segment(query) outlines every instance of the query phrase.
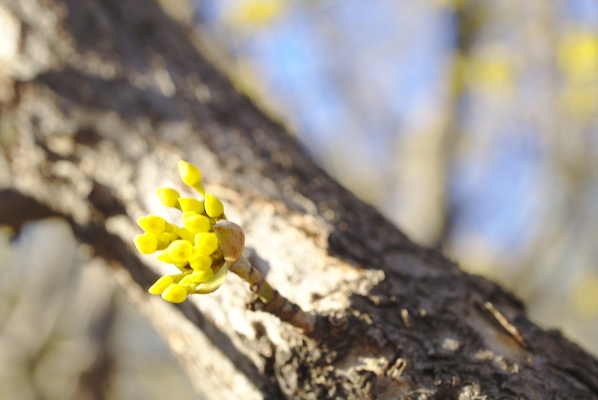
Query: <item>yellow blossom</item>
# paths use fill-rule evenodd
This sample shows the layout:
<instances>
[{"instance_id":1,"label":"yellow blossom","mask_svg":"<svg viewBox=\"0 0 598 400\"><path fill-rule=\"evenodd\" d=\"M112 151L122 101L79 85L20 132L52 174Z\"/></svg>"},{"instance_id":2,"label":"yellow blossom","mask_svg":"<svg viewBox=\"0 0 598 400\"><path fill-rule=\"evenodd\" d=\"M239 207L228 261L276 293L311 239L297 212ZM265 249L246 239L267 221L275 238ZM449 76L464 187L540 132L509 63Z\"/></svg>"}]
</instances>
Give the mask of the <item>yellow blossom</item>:
<instances>
[{"instance_id":1,"label":"yellow blossom","mask_svg":"<svg viewBox=\"0 0 598 400\"><path fill-rule=\"evenodd\" d=\"M204 203L196 199L190 198L179 198L178 201L179 204L183 213L193 212L201 215L204 211Z\"/></svg>"},{"instance_id":2,"label":"yellow blossom","mask_svg":"<svg viewBox=\"0 0 598 400\"><path fill-rule=\"evenodd\" d=\"M192 215L184 220L184 224L185 228L191 232L196 233L200 233L207 232L211 229L211 225L210 220L206 217L202 215Z\"/></svg>"},{"instance_id":3,"label":"yellow blossom","mask_svg":"<svg viewBox=\"0 0 598 400\"><path fill-rule=\"evenodd\" d=\"M217 218L223 214L223 204L215 197L208 193L205 193L205 210L208 216L213 218Z\"/></svg>"},{"instance_id":4,"label":"yellow blossom","mask_svg":"<svg viewBox=\"0 0 598 400\"><path fill-rule=\"evenodd\" d=\"M181 269L187 265L187 261L182 262L178 262L173 259L166 251L165 251L160 254L157 257L158 260L168 264L172 264L176 266L177 266L177 268Z\"/></svg>"},{"instance_id":5,"label":"yellow blossom","mask_svg":"<svg viewBox=\"0 0 598 400\"><path fill-rule=\"evenodd\" d=\"M158 216L152 215L149 215L138 218L137 222L140 227L148 233L154 235L158 235L166 230L167 222L162 218Z\"/></svg>"},{"instance_id":6,"label":"yellow blossom","mask_svg":"<svg viewBox=\"0 0 598 400\"><path fill-rule=\"evenodd\" d=\"M201 215L197 213L192 211L187 211L189 212L183 212L182 217L183 224L187 218L188 218L192 217L196 215Z\"/></svg>"},{"instance_id":7,"label":"yellow blossom","mask_svg":"<svg viewBox=\"0 0 598 400\"><path fill-rule=\"evenodd\" d=\"M197 253L196 255L192 256L193 257L189 260L189 264L193 270L198 271L204 271L210 268L212 264L212 260L210 256L208 255Z\"/></svg>"},{"instance_id":8,"label":"yellow blossom","mask_svg":"<svg viewBox=\"0 0 598 400\"><path fill-rule=\"evenodd\" d=\"M179 161L179 173L184 183L194 188L204 195L203 201L192 198L182 198L177 190L166 188L157 189L157 194L163 204L182 211L182 226L169 223L162 218L154 215L144 216L138 219L138 225L146 232L134 238L135 245L142 254L149 254L163 249L157 257L160 261L174 265L182 272L178 275L161 277L148 291L152 294L160 295L169 302L179 303L185 300L187 295L193 293L203 294L215 291L225 281L228 269L239 258L231 257L230 246L238 247L238 240L227 244L225 253L219 242L221 236L226 241L233 237L222 232L227 226L223 225L226 221L223 204L215 197L205 192L200 171L194 166L184 161ZM241 251L244 244L240 241Z\"/></svg>"},{"instance_id":9,"label":"yellow blossom","mask_svg":"<svg viewBox=\"0 0 598 400\"><path fill-rule=\"evenodd\" d=\"M186 289L187 293L188 294L192 293L196 290L198 285L196 281L195 283L192 278L191 274L189 274L184 277L179 283L179 285L184 287Z\"/></svg>"},{"instance_id":10,"label":"yellow blossom","mask_svg":"<svg viewBox=\"0 0 598 400\"><path fill-rule=\"evenodd\" d=\"M141 235L136 235L134 239L134 243L137 249L143 254L151 254L158 250L158 241L156 237L150 234L146 233Z\"/></svg>"},{"instance_id":11,"label":"yellow blossom","mask_svg":"<svg viewBox=\"0 0 598 400\"><path fill-rule=\"evenodd\" d=\"M159 198L164 205L168 207L179 208L179 202L178 202L180 195L176 190L169 188L157 188L157 194Z\"/></svg>"},{"instance_id":12,"label":"yellow blossom","mask_svg":"<svg viewBox=\"0 0 598 400\"><path fill-rule=\"evenodd\" d=\"M175 262L180 263L188 261L193 253L193 247L191 243L185 240L174 240L168 247L165 251Z\"/></svg>"},{"instance_id":13,"label":"yellow blossom","mask_svg":"<svg viewBox=\"0 0 598 400\"><path fill-rule=\"evenodd\" d=\"M186 299L187 295L187 290L182 286L178 284L172 284L166 288L162 294L163 299L173 303L181 303Z\"/></svg>"},{"instance_id":14,"label":"yellow blossom","mask_svg":"<svg viewBox=\"0 0 598 400\"><path fill-rule=\"evenodd\" d=\"M195 240L195 236L196 234L190 231L186 228L185 227L179 228L177 226L176 232L181 238L187 241L192 242Z\"/></svg>"},{"instance_id":15,"label":"yellow blossom","mask_svg":"<svg viewBox=\"0 0 598 400\"><path fill-rule=\"evenodd\" d=\"M210 268L207 269L202 271L198 271L193 273L189 276L192 281L196 283L203 283L211 279L214 275L213 270Z\"/></svg>"},{"instance_id":16,"label":"yellow blossom","mask_svg":"<svg viewBox=\"0 0 598 400\"><path fill-rule=\"evenodd\" d=\"M219 247L218 240L217 236L213 233L201 233L195 236L195 246L198 254L210 255L216 251Z\"/></svg>"},{"instance_id":17,"label":"yellow blossom","mask_svg":"<svg viewBox=\"0 0 598 400\"><path fill-rule=\"evenodd\" d=\"M201 193L204 194L205 190L202 183L200 170L194 166L182 160L178 164L179 173L184 183L189 186L193 187Z\"/></svg>"},{"instance_id":18,"label":"yellow blossom","mask_svg":"<svg viewBox=\"0 0 598 400\"><path fill-rule=\"evenodd\" d=\"M235 3L236 5L231 12L225 15L225 19L230 24L237 28L254 29L259 27L268 25L283 15L289 7L287 2L283 0L245 0Z\"/></svg>"},{"instance_id":19,"label":"yellow blossom","mask_svg":"<svg viewBox=\"0 0 598 400\"><path fill-rule=\"evenodd\" d=\"M167 232L167 231L157 235L157 239L160 241L164 241L168 243L169 244L173 241L179 239L180 237L179 235L173 232Z\"/></svg>"},{"instance_id":20,"label":"yellow blossom","mask_svg":"<svg viewBox=\"0 0 598 400\"><path fill-rule=\"evenodd\" d=\"M161 295L166 289L167 288L174 283L174 280L172 276L164 276L160 278L149 288L148 292L155 295Z\"/></svg>"}]
</instances>

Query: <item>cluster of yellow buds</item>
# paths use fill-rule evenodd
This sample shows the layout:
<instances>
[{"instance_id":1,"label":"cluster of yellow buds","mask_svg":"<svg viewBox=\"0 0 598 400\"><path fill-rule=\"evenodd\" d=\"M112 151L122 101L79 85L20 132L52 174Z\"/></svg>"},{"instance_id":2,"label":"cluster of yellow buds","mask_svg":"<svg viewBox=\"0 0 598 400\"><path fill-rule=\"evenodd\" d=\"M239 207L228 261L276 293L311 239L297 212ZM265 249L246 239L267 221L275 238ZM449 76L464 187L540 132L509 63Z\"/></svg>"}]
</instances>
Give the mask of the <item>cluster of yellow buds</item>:
<instances>
[{"instance_id":1,"label":"cluster of yellow buds","mask_svg":"<svg viewBox=\"0 0 598 400\"><path fill-rule=\"evenodd\" d=\"M151 254L159 251L158 260L176 266L181 273L161 277L148 289L151 294L160 295L167 301L175 303L183 302L190 293L210 293L219 288L225 280L228 269L238 258L226 257L230 245L219 243L220 221L226 220L222 203L215 197L206 192L202 183L200 171L194 166L184 161L180 161L178 167L181 178L185 184L194 188L203 196L203 201L192 198L181 197L176 190L169 188L161 188L157 190L158 197L165 206L176 208L182 211L183 226L177 226L156 215L149 215L139 218L137 223L146 232L134 238L135 245L142 254ZM241 254L243 243L235 245L242 247L234 251Z\"/></svg>"}]
</instances>

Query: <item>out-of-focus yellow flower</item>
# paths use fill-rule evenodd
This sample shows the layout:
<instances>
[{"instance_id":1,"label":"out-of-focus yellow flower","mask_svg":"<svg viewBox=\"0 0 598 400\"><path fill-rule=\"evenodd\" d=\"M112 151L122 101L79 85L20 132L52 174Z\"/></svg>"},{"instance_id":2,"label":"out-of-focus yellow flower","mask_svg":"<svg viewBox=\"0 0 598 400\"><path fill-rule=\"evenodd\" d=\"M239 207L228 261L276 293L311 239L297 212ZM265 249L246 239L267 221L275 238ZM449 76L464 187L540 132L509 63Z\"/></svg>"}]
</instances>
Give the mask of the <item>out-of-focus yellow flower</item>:
<instances>
[{"instance_id":1,"label":"out-of-focus yellow flower","mask_svg":"<svg viewBox=\"0 0 598 400\"><path fill-rule=\"evenodd\" d=\"M598 33L595 32L572 29L563 36L559 43L558 52L558 60L561 67L570 78L578 80L581 79L596 79L596 75L598 71Z\"/></svg>"},{"instance_id":2,"label":"out-of-focus yellow flower","mask_svg":"<svg viewBox=\"0 0 598 400\"><path fill-rule=\"evenodd\" d=\"M574 117L582 120L592 117L598 109L598 81L592 84L575 84L571 83L563 92L562 96L563 107Z\"/></svg>"},{"instance_id":3,"label":"out-of-focus yellow flower","mask_svg":"<svg viewBox=\"0 0 598 400\"><path fill-rule=\"evenodd\" d=\"M232 26L239 28L254 28L269 24L276 19L281 17L285 12L287 8L287 4L282 0L242 0L236 4L235 9L225 17Z\"/></svg>"},{"instance_id":4,"label":"out-of-focus yellow flower","mask_svg":"<svg viewBox=\"0 0 598 400\"><path fill-rule=\"evenodd\" d=\"M591 318L598 316L598 275L592 274L586 274L572 288L569 298L573 309L579 313L582 317Z\"/></svg>"},{"instance_id":5,"label":"out-of-focus yellow flower","mask_svg":"<svg viewBox=\"0 0 598 400\"><path fill-rule=\"evenodd\" d=\"M463 8L469 4L470 0L433 0L432 3L435 6L441 8L457 9L458 10Z\"/></svg>"},{"instance_id":6,"label":"out-of-focus yellow flower","mask_svg":"<svg viewBox=\"0 0 598 400\"><path fill-rule=\"evenodd\" d=\"M593 117L598 109L598 32L570 28L563 36L559 43L558 50L558 60L564 76L563 104L565 109L574 117L581 120L585 120Z\"/></svg>"},{"instance_id":7,"label":"out-of-focus yellow flower","mask_svg":"<svg viewBox=\"0 0 598 400\"><path fill-rule=\"evenodd\" d=\"M475 88L479 90L496 92L497 93L509 93L513 90L516 79L516 74L514 61L508 51L501 44L495 44L486 46L475 51L471 58L465 61L465 73L466 81Z\"/></svg>"}]
</instances>

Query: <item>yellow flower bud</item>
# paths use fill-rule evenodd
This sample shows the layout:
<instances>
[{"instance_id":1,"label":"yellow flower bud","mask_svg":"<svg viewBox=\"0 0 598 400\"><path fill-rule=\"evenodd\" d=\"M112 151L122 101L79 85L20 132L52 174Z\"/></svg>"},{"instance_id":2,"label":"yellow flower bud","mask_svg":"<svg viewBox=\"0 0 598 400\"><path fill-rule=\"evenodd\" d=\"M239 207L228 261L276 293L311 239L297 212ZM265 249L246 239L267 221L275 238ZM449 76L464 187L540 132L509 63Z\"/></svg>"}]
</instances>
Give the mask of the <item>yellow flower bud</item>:
<instances>
[{"instance_id":1,"label":"yellow flower bud","mask_svg":"<svg viewBox=\"0 0 598 400\"><path fill-rule=\"evenodd\" d=\"M184 223L185 219L189 218L196 215L201 215L197 213L192 211L187 211L189 212L184 212L182 215L182 219Z\"/></svg>"},{"instance_id":2,"label":"yellow flower bud","mask_svg":"<svg viewBox=\"0 0 598 400\"><path fill-rule=\"evenodd\" d=\"M179 208L178 200L180 195L176 190L169 188L157 188L157 194L160 200L164 205L168 207Z\"/></svg>"},{"instance_id":3,"label":"yellow flower bud","mask_svg":"<svg viewBox=\"0 0 598 400\"><path fill-rule=\"evenodd\" d=\"M178 164L179 173L183 182L199 191L203 196L203 201L192 198L181 198L180 193L172 188L158 188L157 194L161 202L166 206L176 208L182 211L182 227L169 223L161 217L150 215L139 218L137 222L145 233L134 238L135 246L144 254L149 254L161 249L157 257L160 261L177 266L181 270L178 275L160 277L148 290L152 294L161 295L167 302L182 303L188 294L195 293L199 294L210 293L218 289L225 281L229 266L238 262L243 248L244 236L240 227L227 225L222 202L211 194L207 194L203 186L201 173L198 168L182 160Z\"/></svg>"},{"instance_id":4,"label":"yellow flower bud","mask_svg":"<svg viewBox=\"0 0 598 400\"><path fill-rule=\"evenodd\" d=\"M173 258L165 251L161 253L157 256L157 258L158 260L163 262L165 263L174 264L175 262Z\"/></svg>"},{"instance_id":5,"label":"yellow flower bud","mask_svg":"<svg viewBox=\"0 0 598 400\"><path fill-rule=\"evenodd\" d=\"M161 295L170 285L174 283L174 280L172 276L164 276L160 278L148 289L149 294L150 293L156 295Z\"/></svg>"},{"instance_id":6,"label":"yellow flower bud","mask_svg":"<svg viewBox=\"0 0 598 400\"><path fill-rule=\"evenodd\" d=\"M176 233L183 239L187 241L192 242L196 239L195 238L196 233L194 233L183 227L184 228L180 228L176 227Z\"/></svg>"},{"instance_id":7,"label":"yellow flower bud","mask_svg":"<svg viewBox=\"0 0 598 400\"><path fill-rule=\"evenodd\" d=\"M169 245L172 242L166 234L162 233L162 234L156 236L157 242L157 250L165 250Z\"/></svg>"},{"instance_id":8,"label":"yellow flower bud","mask_svg":"<svg viewBox=\"0 0 598 400\"><path fill-rule=\"evenodd\" d=\"M186 299L187 295L187 290L182 286L178 284L172 284L167 288L166 288L162 294L162 298L167 301L174 303L181 303Z\"/></svg>"},{"instance_id":9,"label":"yellow flower bud","mask_svg":"<svg viewBox=\"0 0 598 400\"><path fill-rule=\"evenodd\" d=\"M194 166L182 160L178 164L179 173L183 182L189 186L193 187L201 193L205 193L201 179L201 174L199 170Z\"/></svg>"},{"instance_id":10,"label":"yellow flower bud","mask_svg":"<svg viewBox=\"0 0 598 400\"><path fill-rule=\"evenodd\" d=\"M192 257L189 261L189 265L196 271L203 271L210 268L212 264L212 260L210 256L209 255L201 254L197 253L196 255L192 256Z\"/></svg>"},{"instance_id":11,"label":"yellow flower bud","mask_svg":"<svg viewBox=\"0 0 598 400\"><path fill-rule=\"evenodd\" d=\"M153 215L149 215L138 218L137 222L140 227L148 233L155 235L159 235L161 233L165 231L167 223L163 218Z\"/></svg>"},{"instance_id":12,"label":"yellow flower bud","mask_svg":"<svg viewBox=\"0 0 598 400\"><path fill-rule=\"evenodd\" d=\"M207 215L213 218L217 218L223 214L223 204L217 198L213 196L206 192L205 197L205 210Z\"/></svg>"},{"instance_id":13,"label":"yellow flower bud","mask_svg":"<svg viewBox=\"0 0 598 400\"><path fill-rule=\"evenodd\" d=\"M179 228L175 225L167 222L165 232L176 232L176 229Z\"/></svg>"},{"instance_id":14,"label":"yellow flower bud","mask_svg":"<svg viewBox=\"0 0 598 400\"><path fill-rule=\"evenodd\" d=\"M199 214L202 214L204 211L204 203L196 199L190 198L179 198L178 201L179 204L183 213L192 212Z\"/></svg>"},{"instance_id":15,"label":"yellow flower bud","mask_svg":"<svg viewBox=\"0 0 598 400\"><path fill-rule=\"evenodd\" d=\"M193 247L191 243L185 240L174 240L168 247L164 252L171 257L174 262L178 263L187 262L193 253Z\"/></svg>"},{"instance_id":16,"label":"yellow flower bud","mask_svg":"<svg viewBox=\"0 0 598 400\"><path fill-rule=\"evenodd\" d=\"M192 281L196 283L203 283L207 281L213 277L214 275L213 270L210 268L207 269L202 271L198 271L193 273L189 276Z\"/></svg>"},{"instance_id":17,"label":"yellow flower bud","mask_svg":"<svg viewBox=\"0 0 598 400\"><path fill-rule=\"evenodd\" d=\"M172 242L178 239L181 239L179 235L173 232L164 232L156 236L157 240L158 238L158 250L163 250L167 248L170 244Z\"/></svg>"},{"instance_id":18,"label":"yellow flower bud","mask_svg":"<svg viewBox=\"0 0 598 400\"><path fill-rule=\"evenodd\" d=\"M173 232L170 232L166 231L157 236L158 240L161 240L168 241L168 244L169 243L180 238L181 237L177 234Z\"/></svg>"},{"instance_id":19,"label":"yellow flower bud","mask_svg":"<svg viewBox=\"0 0 598 400\"><path fill-rule=\"evenodd\" d=\"M136 235L134 239L134 243L137 249L143 254L151 254L157 251L158 245L158 241L155 236L150 234L146 233L141 235Z\"/></svg>"},{"instance_id":20,"label":"yellow flower bud","mask_svg":"<svg viewBox=\"0 0 598 400\"><path fill-rule=\"evenodd\" d=\"M183 262L177 262L165 251L164 251L157 256L158 260L168 264L172 264L176 266L178 267L176 268L182 269L187 266L187 261Z\"/></svg>"},{"instance_id":21,"label":"yellow flower bud","mask_svg":"<svg viewBox=\"0 0 598 400\"><path fill-rule=\"evenodd\" d=\"M179 285L183 286L186 290L188 294L193 293L197 288L198 284L192 280L191 274L189 274L184 277L179 283Z\"/></svg>"},{"instance_id":22,"label":"yellow flower bud","mask_svg":"<svg viewBox=\"0 0 598 400\"><path fill-rule=\"evenodd\" d=\"M195 238L195 242L197 253L206 255L210 255L218 249L219 245L217 236L213 233L198 233Z\"/></svg>"},{"instance_id":23,"label":"yellow flower bud","mask_svg":"<svg viewBox=\"0 0 598 400\"><path fill-rule=\"evenodd\" d=\"M186 229L194 233L198 233L207 232L211 229L211 224L209 218L202 215L194 215L189 217L184 220L184 225Z\"/></svg>"}]
</instances>

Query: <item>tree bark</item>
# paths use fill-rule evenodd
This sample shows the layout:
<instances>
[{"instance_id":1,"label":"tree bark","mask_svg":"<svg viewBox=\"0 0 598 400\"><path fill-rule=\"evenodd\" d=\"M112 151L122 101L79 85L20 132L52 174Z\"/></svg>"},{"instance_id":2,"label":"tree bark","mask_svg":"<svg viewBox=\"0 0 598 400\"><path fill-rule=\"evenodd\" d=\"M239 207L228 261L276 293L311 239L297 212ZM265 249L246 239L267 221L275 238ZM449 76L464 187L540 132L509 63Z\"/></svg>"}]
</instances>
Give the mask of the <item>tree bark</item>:
<instances>
[{"instance_id":1,"label":"tree bark","mask_svg":"<svg viewBox=\"0 0 598 400\"><path fill-rule=\"evenodd\" d=\"M0 128L4 173L0 173L0 222L18 226L26 219L58 214L69 220L77 237L105 259L131 299L164 336L201 394L210 399L314 398L405 399L598 399L598 361L555 331L542 330L527 319L523 305L497 285L481 277L468 275L439 253L419 247L375 211L341 187L310 161L293 138L234 88L195 48L188 34L149 0L0 0ZM156 187L171 186L184 191L175 167L180 158L200 167L208 190L223 200L228 218L245 228L249 258L279 292L302 307L326 320L331 332L323 337L307 336L268 313L246 309L249 288L234 275L214 294L193 296L179 307L145 292L165 268L150 257L138 256L132 244L136 218L149 212L166 215L155 195Z\"/></svg>"}]
</instances>

